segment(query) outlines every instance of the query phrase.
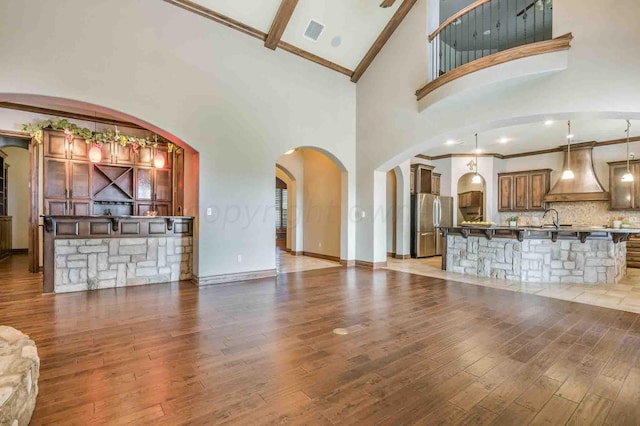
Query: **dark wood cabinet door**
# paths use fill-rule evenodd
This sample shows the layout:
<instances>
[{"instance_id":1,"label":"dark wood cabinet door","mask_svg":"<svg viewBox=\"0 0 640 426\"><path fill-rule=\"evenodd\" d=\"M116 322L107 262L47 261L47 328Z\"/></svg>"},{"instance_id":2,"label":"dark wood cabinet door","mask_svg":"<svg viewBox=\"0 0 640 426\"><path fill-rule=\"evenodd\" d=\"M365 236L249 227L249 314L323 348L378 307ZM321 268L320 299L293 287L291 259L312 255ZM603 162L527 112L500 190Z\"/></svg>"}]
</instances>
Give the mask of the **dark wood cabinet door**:
<instances>
[{"instance_id":1,"label":"dark wood cabinet door","mask_svg":"<svg viewBox=\"0 0 640 426\"><path fill-rule=\"evenodd\" d=\"M147 200L151 201L153 196L153 169L149 168L137 168L136 173L135 183L136 191L136 200Z\"/></svg>"},{"instance_id":2,"label":"dark wood cabinet door","mask_svg":"<svg viewBox=\"0 0 640 426\"><path fill-rule=\"evenodd\" d=\"M431 183L431 188L432 194L439 195L440 195L441 189L440 191L441 179L441 175L437 174L432 174Z\"/></svg>"},{"instance_id":3,"label":"dark wood cabinet door","mask_svg":"<svg viewBox=\"0 0 640 426\"><path fill-rule=\"evenodd\" d=\"M138 202L140 203L136 203L136 212L135 214L139 216L144 216L147 212L152 210L153 206L151 202Z\"/></svg>"},{"instance_id":4,"label":"dark wood cabinet door","mask_svg":"<svg viewBox=\"0 0 640 426\"><path fill-rule=\"evenodd\" d=\"M513 208L512 194L513 180L513 176L500 176L499 179L498 207L498 211L507 211Z\"/></svg>"},{"instance_id":5,"label":"dark wood cabinet door","mask_svg":"<svg viewBox=\"0 0 640 426\"><path fill-rule=\"evenodd\" d=\"M66 199L68 195L67 170L67 162L68 161L48 158L44 158L44 198L51 198Z\"/></svg>"},{"instance_id":6,"label":"dark wood cabinet door","mask_svg":"<svg viewBox=\"0 0 640 426\"><path fill-rule=\"evenodd\" d=\"M170 204L166 203L157 203L155 206L157 213L158 216L170 216L171 214Z\"/></svg>"},{"instance_id":7,"label":"dark wood cabinet door","mask_svg":"<svg viewBox=\"0 0 640 426\"><path fill-rule=\"evenodd\" d=\"M624 165L610 166L610 209L630 209L634 207L635 195L636 189L634 185L635 182L621 182L622 177L627 171L626 164Z\"/></svg>"},{"instance_id":8,"label":"dark wood cabinet door","mask_svg":"<svg viewBox=\"0 0 640 426\"><path fill-rule=\"evenodd\" d=\"M45 199L45 210L44 215L68 215L67 204L68 204L66 200L55 200Z\"/></svg>"},{"instance_id":9,"label":"dark wood cabinet door","mask_svg":"<svg viewBox=\"0 0 640 426\"><path fill-rule=\"evenodd\" d=\"M145 147L140 147L135 155L135 164L138 165L151 167L153 159L153 153L154 149L150 145Z\"/></svg>"},{"instance_id":10,"label":"dark wood cabinet door","mask_svg":"<svg viewBox=\"0 0 640 426\"><path fill-rule=\"evenodd\" d=\"M135 161L133 150L132 150L130 145L123 146L118 143L116 143L114 148L115 152L114 158L114 162L118 164L133 165Z\"/></svg>"},{"instance_id":11,"label":"dark wood cabinet door","mask_svg":"<svg viewBox=\"0 0 640 426\"><path fill-rule=\"evenodd\" d=\"M522 175L516 175L513 177L513 181L512 210L526 210L528 207L528 194L529 186L528 175L524 174Z\"/></svg>"},{"instance_id":12,"label":"dark wood cabinet door","mask_svg":"<svg viewBox=\"0 0 640 426\"><path fill-rule=\"evenodd\" d=\"M184 151L181 149L175 152L173 168L174 177L173 178L173 214L180 216L184 214Z\"/></svg>"},{"instance_id":13,"label":"dark wood cabinet door","mask_svg":"<svg viewBox=\"0 0 640 426\"><path fill-rule=\"evenodd\" d=\"M79 138L74 138L71 144L69 152L70 154L68 158L76 160L85 160L85 161L89 159L88 155L90 148L90 144L87 144L85 139Z\"/></svg>"},{"instance_id":14,"label":"dark wood cabinet door","mask_svg":"<svg viewBox=\"0 0 640 426\"><path fill-rule=\"evenodd\" d=\"M113 144L111 143L103 143L101 146L102 157L101 164L108 164L113 162Z\"/></svg>"},{"instance_id":15,"label":"dark wood cabinet door","mask_svg":"<svg viewBox=\"0 0 640 426\"><path fill-rule=\"evenodd\" d=\"M71 161L69 163L70 179L69 190L70 188L69 198L80 199L89 199L92 197L91 186L91 164L86 162L79 162Z\"/></svg>"},{"instance_id":16,"label":"dark wood cabinet door","mask_svg":"<svg viewBox=\"0 0 640 426\"><path fill-rule=\"evenodd\" d=\"M172 178L170 170L160 169L155 169L155 201L171 201L172 195Z\"/></svg>"},{"instance_id":17,"label":"dark wood cabinet door","mask_svg":"<svg viewBox=\"0 0 640 426\"><path fill-rule=\"evenodd\" d=\"M45 131L43 140L44 150L44 156L48 157L65 158L67 157L67 146L66 139L63 133L54 132Z\"/></svg>"},{"instance_id":18,"label":"dark wood cabinet door","mask_svg":"<svg viewBox=\"0 0 640 426\"><path fill-rule=\"evenodd\" d=\"M71 210L70 214L76 216L87 216L91 215L91 202L88 200L71 200L70 203Z\"/></svg>"},{"instance_id":19,"label":"dark wood cabinet door","mask_svg":"<svg viewBox=\"0 0 640 426\"><path fill-rule=\"evenodd\" d=\"M543 197L548 193L550 183L548 178L549 172L537 172L531 174L529 177L529 210L543 210L547 207Z\"/></svg>"}]
</instances>

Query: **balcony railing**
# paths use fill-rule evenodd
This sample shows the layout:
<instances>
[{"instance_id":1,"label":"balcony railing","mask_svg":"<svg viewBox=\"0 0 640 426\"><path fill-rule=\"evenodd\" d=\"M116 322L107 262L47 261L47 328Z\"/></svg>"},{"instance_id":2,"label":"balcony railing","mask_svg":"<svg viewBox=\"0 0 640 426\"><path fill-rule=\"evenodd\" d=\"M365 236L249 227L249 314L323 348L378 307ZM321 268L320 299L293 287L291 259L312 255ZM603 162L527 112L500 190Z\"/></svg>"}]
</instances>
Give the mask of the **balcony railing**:
<instances>
[{"instance_id":1,"label":"balcony railing","mask_svg":"<svg viewBox=\"0 0 640 426\"><path fill-rule=\"evenodd\" d=\"M552 0L478 0L446 20L429 36L430 50L430 63L429 80L432 81L461 66L487 56L520 46L552 39Z\"/></svg>"}]
</instances>

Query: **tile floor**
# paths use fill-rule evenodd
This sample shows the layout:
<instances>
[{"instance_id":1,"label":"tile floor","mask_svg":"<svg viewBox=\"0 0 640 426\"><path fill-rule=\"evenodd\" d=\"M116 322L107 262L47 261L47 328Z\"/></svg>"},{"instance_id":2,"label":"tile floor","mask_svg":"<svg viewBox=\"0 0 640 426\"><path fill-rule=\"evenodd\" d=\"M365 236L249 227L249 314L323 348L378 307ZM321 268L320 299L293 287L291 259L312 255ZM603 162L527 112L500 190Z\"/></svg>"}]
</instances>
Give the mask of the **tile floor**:
<instances>
[{"instance_id":1,"label":"tile floor","mask_svg":"<svg viewBox=\"0 0 640 426\"><path fill-rule=\"evenodd\" d=\"M284 273L297 272L334 267L340 267L341 263L322 259L306 256L295 256L285 251L277 249L276 252L277 273Z\"/></svg>"},{"instance_id":2,"label":"tile floor","mask_svg":"<svg viewBox=\"0 0 640 426\"><path fill-rule=\"evenodd\" d=\"M617 309L631 312L640 313L640 269L629 268L627 275L621 282L615 285L589 285L545 283L524 283L509 281L501 281L447 272L440 269L441 257L401 260L389 258L387 269L478 285L512 291L534 294L541 296L558 299L578 302L591 305Z\"/></svg>"}]
</instances>

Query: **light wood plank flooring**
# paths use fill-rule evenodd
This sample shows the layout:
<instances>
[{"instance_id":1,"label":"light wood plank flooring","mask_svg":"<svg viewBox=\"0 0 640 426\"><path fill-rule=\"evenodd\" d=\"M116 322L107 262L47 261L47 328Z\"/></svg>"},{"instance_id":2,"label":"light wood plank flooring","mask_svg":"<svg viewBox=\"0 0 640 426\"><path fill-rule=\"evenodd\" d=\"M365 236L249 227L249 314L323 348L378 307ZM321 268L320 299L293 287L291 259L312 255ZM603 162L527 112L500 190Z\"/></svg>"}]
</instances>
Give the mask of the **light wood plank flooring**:
<instances>
[{"instance_id":1,"label":"light wood plank flooring","mask_svg":"<svg viewBox=\"0 0 640 426\"><path fill-rule=\"evenodd\" d=\"M58 295L40 296L40 277L26 274L26 257L18 256L0 263L0 324L11 325L30 335L37 343L41 361L40 393L32 424L282 424L495 424L499 425L582 424L635 425L640 417L640 320L638 314L388 270L374 271L336 268L286 274L274 279L198 288L186 282ZM331 330L346 327L348 335L336 335Z\"/></svg>"}]
</instances>

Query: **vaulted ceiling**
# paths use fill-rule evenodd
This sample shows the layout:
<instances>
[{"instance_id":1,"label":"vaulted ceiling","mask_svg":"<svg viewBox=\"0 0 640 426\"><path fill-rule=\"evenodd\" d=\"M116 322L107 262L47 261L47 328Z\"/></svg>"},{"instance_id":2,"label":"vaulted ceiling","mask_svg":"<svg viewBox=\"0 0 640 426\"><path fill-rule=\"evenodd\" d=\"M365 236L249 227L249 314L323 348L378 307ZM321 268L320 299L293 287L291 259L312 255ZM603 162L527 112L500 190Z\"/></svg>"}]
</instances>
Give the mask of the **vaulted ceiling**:
<instances>
[{"instance_id":1,"label":"vaulted ceiling","mask_svg":"<svg viewBox=\"0 0 640 426\"><path fill-rule=\"evenodd\" d=\"M263 39L267 48L280 48L333 69L350 77L353 82L358 80L417 0L217 0L164 0L170 3L236 29L259 39ZM304 35L311 20L321 23L324 27L316 42Z\"/></svg>"}]
</instances>

